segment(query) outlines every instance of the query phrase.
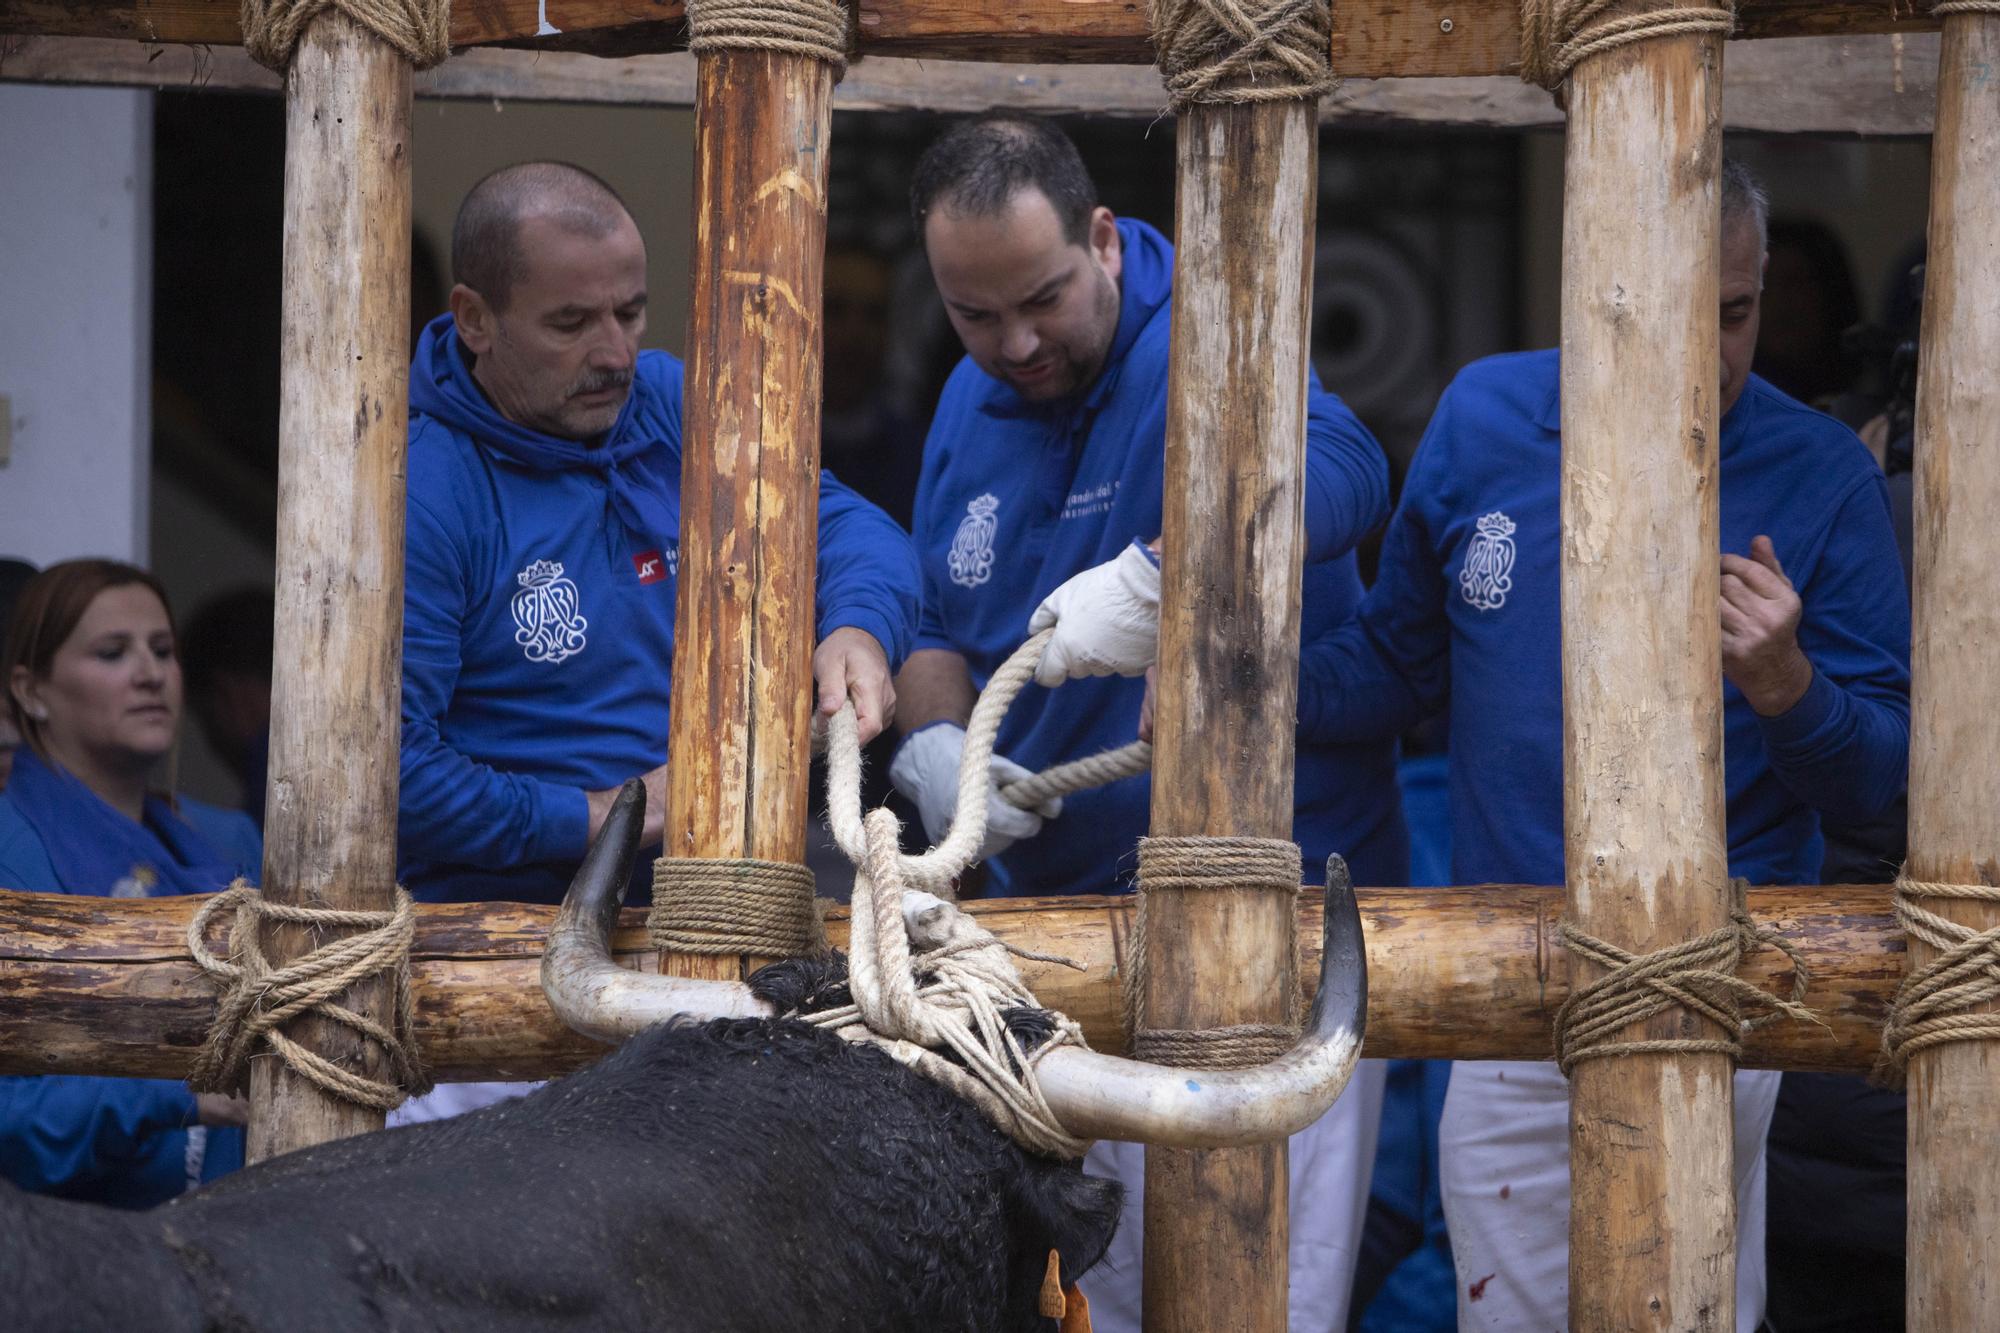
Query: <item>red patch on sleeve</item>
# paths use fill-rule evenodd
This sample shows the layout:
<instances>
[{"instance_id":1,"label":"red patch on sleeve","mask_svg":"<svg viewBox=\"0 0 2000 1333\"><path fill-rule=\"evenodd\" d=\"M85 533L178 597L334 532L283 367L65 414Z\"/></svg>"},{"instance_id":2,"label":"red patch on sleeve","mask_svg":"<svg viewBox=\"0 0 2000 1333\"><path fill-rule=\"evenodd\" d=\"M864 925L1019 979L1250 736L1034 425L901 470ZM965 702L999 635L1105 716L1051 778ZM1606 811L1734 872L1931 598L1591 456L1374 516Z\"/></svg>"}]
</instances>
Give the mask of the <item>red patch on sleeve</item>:
<instances>
[{"instance_id":1,"label":"red patch on sleeve","mask_svg":"<svg viewBox=\"0 0 2000 1333\"><path fill-rule=\"evenodd\" d=\"M662 581L667 577L665 561L660 550L650 550L636 554L631 557L639 583L650 584Z\"/></svg>"}]
</instances>

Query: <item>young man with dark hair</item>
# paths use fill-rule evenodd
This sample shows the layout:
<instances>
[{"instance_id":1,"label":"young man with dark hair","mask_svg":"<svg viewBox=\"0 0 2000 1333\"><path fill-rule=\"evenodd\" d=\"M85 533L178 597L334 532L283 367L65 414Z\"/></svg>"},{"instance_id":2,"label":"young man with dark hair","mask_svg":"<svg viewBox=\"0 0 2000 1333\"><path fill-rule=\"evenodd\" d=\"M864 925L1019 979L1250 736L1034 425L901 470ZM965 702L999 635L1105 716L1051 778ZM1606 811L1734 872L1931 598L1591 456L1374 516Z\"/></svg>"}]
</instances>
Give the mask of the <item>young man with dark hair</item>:
<instances>
[{"instance_id":1,"label":"young man with dark hair","mask_svg":"<svg viewBox=\"0 0 2000 1333\"><path fill-rule=\"evenodd\" d=\"M1031 612L1071 577L1113 559L1141 600L1159 577L1146 545L1161 531L1172 249L1155 229L1102 207L1074 145L1049 123L1009 117L960 124L929 149L916 173L911 202L939 292L968 354L948 380L928 435L914 528L927 596L914 651L898 679L900 744L890 777L916 804L933 839L947 830L974 691L1028 634ZM1381 1066L1366 1062L1328 1117L1292 1141L1291 1296L1294 1328L1344 1328L1381 1102ZM1151 779L1139 776L1024 812L989 796L988 864L993 891L1006 894L1106 893L1129 888L1136 841L1148 831ZM1350 550L1386 513L1386 462L1372 437L1339 401L1313 383L1308 396L1304 621L1308 635L1344 620L1362 594ZM1390 741L1299 747L1295 833L1314 878L1334 851L1347 856L1359 883L1402 883L1407 856ZM1141 679L1112 675L1024 693L1002 727L992 773L998 781L1132 740L1145 690ZM1086 1282L1096 1326L1105 1332L1138 1327L1143 1151L1132 1145L1099 1144L1087 1165L1133 1187L1110 1258ZM1109 615L1042 660L1045 684L1115 657L1106 641L1127 618Z\"/></svg>"}]
</instances>

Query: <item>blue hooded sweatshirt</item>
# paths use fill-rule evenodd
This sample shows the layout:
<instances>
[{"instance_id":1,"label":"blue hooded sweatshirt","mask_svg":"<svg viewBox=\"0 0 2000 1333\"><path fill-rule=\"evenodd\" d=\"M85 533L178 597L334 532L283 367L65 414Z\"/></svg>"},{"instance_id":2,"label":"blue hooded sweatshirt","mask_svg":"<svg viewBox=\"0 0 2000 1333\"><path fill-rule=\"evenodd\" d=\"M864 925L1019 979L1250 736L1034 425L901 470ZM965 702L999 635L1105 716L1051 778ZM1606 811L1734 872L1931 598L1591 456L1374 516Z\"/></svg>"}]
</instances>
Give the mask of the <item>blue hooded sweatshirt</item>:
<instances>
[{"instance_id":1,"label":"blue hooded sweatshirt","mask_svg":"<svg viewBox=\"0 0 2000 1333\"><path fill-rule=\"evenodd\" d=\"M586 846L586 791L609 788L666 762L679 536L683 365L662 351L641 353L627 404L601 444L589 446L540 434L503 418L478 387L452 319L444 315L427 326L412 364L399 839L405 881L421 901L558 901ZM876 637L895 669L909 650L920 586L909 538L885 515L824 472L821 477L816 635L854 626Z\"/></svg>"},{"instance_id":2,"label":"blue hooded sweatshirt","mask_svg":"<svg viewBox=\"0 0 2000 1333\"><path fill-rule=\"evenodd\" d=\"M0 1077L0 1177L25 1190L128 1208L155 1206L243 1164L243 1132L238 1129L199 1127L196 1096L180 1081L79 1076ZM133 825L75 779L23 748L16 757L15 779L0 797L0 887L23 892L125 896L220 891L238 876L255 882L261 869L261 838L247 816L184 798L175 810L149 797L144 826Z\"/></svg>"},{"instance_id":3,"label":"blue hooded sweatshirt","mask_svg":"<svg viewBox=\"0 0 2000 1333\"><path fill-rule=\"evenodd\" d=\"M1547 351L1490 358L1467 367L1444 393L1420 446L1384 543L1378 578L1354 622L1306 648L1301 683L1301 729L1329 740L1399 732L1424 714L1449 706L1453 881L1558 884L1564 882L1559 573L1559 413L1557 353ZM1754 536L1768 535L1803 604L1798 640L1815 671L1805 696L1781 716L1759 717L1733 684L1724 683L1724 756L1730 872L1756 883L1816 883L1821 856L1818 814L1854 819L1878 813L1903 790L1907 756L1910 618L1882 475L1853 433L1753 376L1721 424L1720 510L1722 551L1747 556Z\"/></svg>"},{"instance_id":4,"label":"blue hooded sweatshirt","mask_svg":"<svg viewBox=\"0 0 2000 1333\"><path fill-rule=\"evenodd\" d=\"M1120 316L1102 373L1079 398L1050 406L1030 402L965 358L947 381L927 439L914 531L925 580L924 615L915 647L949 650L964 656L979 687L1025 638L1028 618L1042 599L1066 579L1161 531L1173 250L1153 227L1127 218L1118 222L1123 252ZM1303 634L1309 637L1346 619L1362 593L1350 548L1387 514L1387 462L1367 429L1314 379L1308 398L1305 503L1308 549L1303 594ZM1408 851L1397 796L1393 742L1374 740L1359 744L1300 746L1294 836L1315 879L1330 852L1345 854L1361 883L1402 883ZM1150 777L1142 776L1065 798L1062 813L989 863L995 894L1099 894L1128 888L1150 813ZM1031 683L1017 699L998 737L997 752L1034 770L1132 741L1144 692L1142 678L1074 679L1051 691Z\"/></svg>"}]
</instances>

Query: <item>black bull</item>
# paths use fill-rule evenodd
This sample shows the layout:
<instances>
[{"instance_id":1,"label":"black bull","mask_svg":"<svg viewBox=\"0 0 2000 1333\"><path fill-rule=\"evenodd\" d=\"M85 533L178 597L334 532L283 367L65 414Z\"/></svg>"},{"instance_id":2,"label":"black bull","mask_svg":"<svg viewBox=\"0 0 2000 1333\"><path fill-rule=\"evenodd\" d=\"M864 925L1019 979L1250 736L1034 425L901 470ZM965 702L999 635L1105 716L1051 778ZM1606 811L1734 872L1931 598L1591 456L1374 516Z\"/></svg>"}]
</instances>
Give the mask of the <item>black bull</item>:
<instances>
[{"instance_id":1,"label":"black bull","mask_svg":"<svg viewBox=\"0 0 2000 1333\"><path fill-rule=\"evenodd\" d=\"M796 1020L739 1019L653 1027L594 1066L518 1100L458 1117L320 1145L261 1164L143 1214L0 1191L0 1329L17 1330L541 1330L1040 1329L1035 1301L1052 1248L1067 1283L1099 1260L1116 1226L1120 1187L1020 1150L968 1104L870 1046L856 1046Z\"/></svg>"}]
</instances>

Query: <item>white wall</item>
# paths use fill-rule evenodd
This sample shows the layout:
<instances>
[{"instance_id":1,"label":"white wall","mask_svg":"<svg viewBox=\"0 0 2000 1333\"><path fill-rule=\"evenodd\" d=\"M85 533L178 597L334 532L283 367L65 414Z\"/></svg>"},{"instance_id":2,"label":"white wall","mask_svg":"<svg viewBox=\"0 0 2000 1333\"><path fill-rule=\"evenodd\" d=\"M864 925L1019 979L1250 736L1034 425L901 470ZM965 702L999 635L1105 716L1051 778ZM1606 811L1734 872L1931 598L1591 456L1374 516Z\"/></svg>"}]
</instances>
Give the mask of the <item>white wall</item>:
<instances>
[{"instance_id":1,"label":"white wall","mask_svg":"<svg viewBox=\"0 0 2000 1333\"><path fill-rule=\"evenodd\" d=\"M121 90L0 85L0 301L0 395L7 396L13 432L9 460L0 470L0 552L44 563L87 554L142 561L147 557L150 383L152 93Z\"/></svg>"}]
</instances>

